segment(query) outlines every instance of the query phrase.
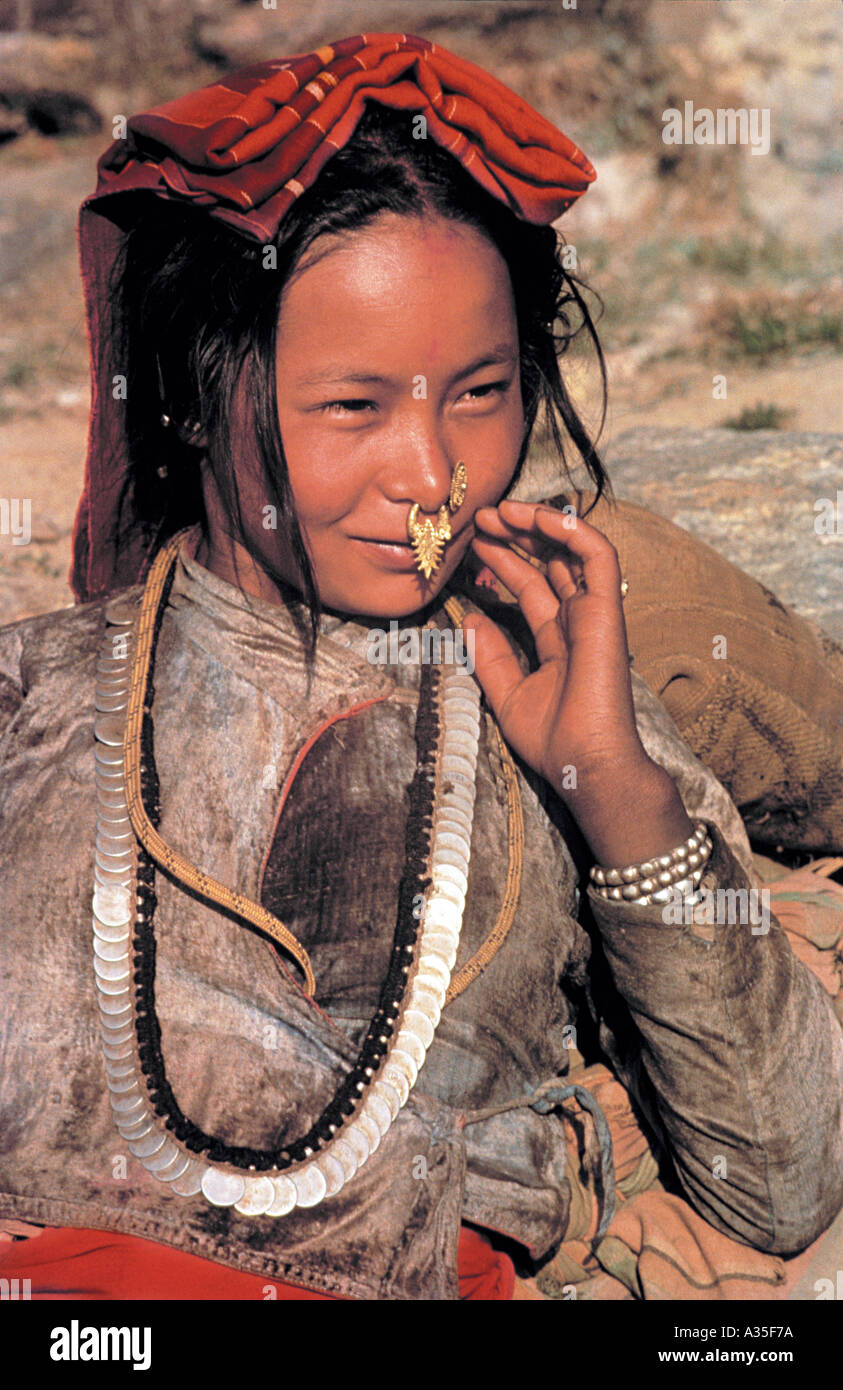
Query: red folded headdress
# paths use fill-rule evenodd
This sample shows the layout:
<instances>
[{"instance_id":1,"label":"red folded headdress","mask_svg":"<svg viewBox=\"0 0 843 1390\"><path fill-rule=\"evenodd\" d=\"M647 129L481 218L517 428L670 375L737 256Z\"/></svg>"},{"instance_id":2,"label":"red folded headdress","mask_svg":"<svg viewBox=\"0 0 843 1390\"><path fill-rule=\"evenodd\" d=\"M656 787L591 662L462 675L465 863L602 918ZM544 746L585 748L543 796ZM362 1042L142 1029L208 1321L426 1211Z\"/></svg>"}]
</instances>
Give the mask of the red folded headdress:
<instances>
[{"instance_id":1,"label":"red folded headdress","mask_svg":"<svg viewBox=\"0 0 843 1390\"><path fill-rule=\"evenodd\" d=\"M271 242L293 201L315 182L324 164L349 141L370 100L425 115L428 134L457 158L481 186L529 223L550 223L560 216L596 177L592 165L575 144L504 85L478 67L419 37L372 33L346 38L305 55L257 64L129 120L126 138L116 140L99 161L97 190L80 209L79 237L93 370L93 395L85 484L76 515L70 583L80 603L140 581L154 557L140 529L117 536L118 504L130 465L121 411L102 370L107 354L109 280L126 228L125 200L114 196L132 192L195 205L260 244Z\"/></svg>"}]
</instances>

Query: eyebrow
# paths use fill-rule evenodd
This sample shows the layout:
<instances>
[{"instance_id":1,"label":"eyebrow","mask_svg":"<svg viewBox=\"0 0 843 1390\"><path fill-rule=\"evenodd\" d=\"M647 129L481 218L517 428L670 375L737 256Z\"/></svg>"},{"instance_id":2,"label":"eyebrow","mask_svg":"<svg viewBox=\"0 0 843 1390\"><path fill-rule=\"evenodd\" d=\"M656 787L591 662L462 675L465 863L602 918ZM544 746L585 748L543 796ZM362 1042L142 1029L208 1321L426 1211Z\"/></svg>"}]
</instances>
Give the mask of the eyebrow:
<instances>
[{"instance_id":1,"label":"eyebrow","mask_svg":"<svg viewBox=\"0 0 843 1390\"><path fill-rule=\"evenodd\" d=\"M375 373L343 370L342 366L336 365L299 379L298 386L319 386L331 383L338 384L343 382L359 384L369 384L390 385L395 379ZM459 381L488 366L511 364L518 356L518 349L507 343L501 343L484 353L453 375L449 384Z\"/></svg>"}]
</instances>

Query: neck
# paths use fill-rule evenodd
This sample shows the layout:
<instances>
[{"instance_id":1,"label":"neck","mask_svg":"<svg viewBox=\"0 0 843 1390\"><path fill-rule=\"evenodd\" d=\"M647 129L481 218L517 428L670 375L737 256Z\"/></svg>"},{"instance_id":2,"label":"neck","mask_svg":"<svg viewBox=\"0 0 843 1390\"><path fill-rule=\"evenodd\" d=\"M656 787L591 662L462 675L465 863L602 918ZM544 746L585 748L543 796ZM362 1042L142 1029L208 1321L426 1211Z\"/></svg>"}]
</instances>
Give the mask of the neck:
<instances>
[{"instance_id":1,"label":"neck","mask_svg":"<svg viewBox=\"0 0 843 1390\"><path fill-rule=\"evenodd\" d=\"M292 601L301 600L302 596L293 586L286 586L282 589L253 558L244 547L236 543L224 548L217 545L203 533L195 547L192 558L210 572L247 594L278 606L285 606Z\"/></svg>"},{"instance_id":2,"label":"neck","mask_svg":"<svg viewBox=\"0 0 843 1390\"><path fill-rule=\"evenodd\" d=\"M218 547L203 531L193 550L192 558L207 570L243 592L268 603L286 607L293 603L305 603L304 596L293 584L278 585L254 559L244 547L235 541L227 548ZM445 594L440 591L418 610L402 616L343 611L326 605L321 609L325 615L371 628L382 628L394 618L403 627L422 626L443 605Z\"/></svg>"}]
</instances>

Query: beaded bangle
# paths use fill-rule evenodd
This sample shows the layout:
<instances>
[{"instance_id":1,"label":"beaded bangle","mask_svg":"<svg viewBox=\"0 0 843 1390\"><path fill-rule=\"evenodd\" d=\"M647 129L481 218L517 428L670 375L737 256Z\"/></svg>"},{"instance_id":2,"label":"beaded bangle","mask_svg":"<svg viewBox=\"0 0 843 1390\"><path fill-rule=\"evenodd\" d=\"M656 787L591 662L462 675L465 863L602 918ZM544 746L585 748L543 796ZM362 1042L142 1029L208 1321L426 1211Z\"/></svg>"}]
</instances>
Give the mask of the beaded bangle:
<instances>
[{"instance_id":1,"label":"beaded bangle","mask_svg":"<svg viewBox=\"0 0 843 1390\"><path fill-rule=\"evenodd\" d=\"M677 890L683 893L695 893L700 883L705 865L711 854L713 846L704 823L700 820L688 840L670 852L639 864L630 865L620 869L593 866L590 871L590 878L598 894L608 900L645 906L665 901Z\"/></svg>"}]
</instances>

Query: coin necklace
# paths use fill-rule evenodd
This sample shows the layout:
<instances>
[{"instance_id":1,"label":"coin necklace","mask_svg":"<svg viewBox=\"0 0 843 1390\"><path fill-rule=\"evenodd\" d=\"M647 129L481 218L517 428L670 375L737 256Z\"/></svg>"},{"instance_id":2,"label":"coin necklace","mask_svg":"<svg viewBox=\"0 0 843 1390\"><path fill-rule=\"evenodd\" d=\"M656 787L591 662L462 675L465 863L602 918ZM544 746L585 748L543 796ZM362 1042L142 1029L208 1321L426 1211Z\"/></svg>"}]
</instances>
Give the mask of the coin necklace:
<instances>
[{"instance_id":1,"label":"coin necklace","mask_svg":"<svg viewBox=\"0 0 843 1390\"><path fill-rule=\"evenodd\" d=\"M154 877L156 861L289 947L312 982L309 960L298 942L266 909L225 888L183 860L157 834L160 809L152 743L154 653L184 529L163 546L150 571L140 603L120 598L106 606L107 626L97 667L95 734L97 821L93 907L94 971L107 1082L115 1126L143 1167L182 1198L197 1196L246 1216L282 1216L298 1207L312 1207L340 1191L376 1150L410 1094L434 1037L457 955L467 886L480 723L479 688L468 674L423 666L415 733L417 755L406 834L407 856L400 887L394 948L379 1003L355 1063L314 1125L302 1137L274 1151L228 1146L184 1117L166 1077L155 1005ZM420 891L425 893L421 921L412 913Z\"/></svg>"}]
</instances>

